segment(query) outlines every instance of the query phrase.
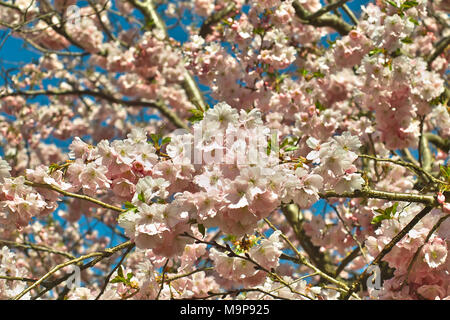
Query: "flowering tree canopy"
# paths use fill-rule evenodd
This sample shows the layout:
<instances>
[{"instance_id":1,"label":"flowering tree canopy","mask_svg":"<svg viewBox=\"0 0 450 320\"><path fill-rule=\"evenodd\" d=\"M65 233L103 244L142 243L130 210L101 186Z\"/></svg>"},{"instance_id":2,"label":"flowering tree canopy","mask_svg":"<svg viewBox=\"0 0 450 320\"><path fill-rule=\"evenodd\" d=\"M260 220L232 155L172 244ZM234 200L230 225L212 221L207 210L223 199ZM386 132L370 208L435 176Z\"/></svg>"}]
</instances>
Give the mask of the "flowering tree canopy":
<instances>
[{"instance_id":1,"label":"flowering tree canopy","mask_svg":"<svg viewBox=\"0 0 450 320\"><path fill-rule=\"evenodd\" d=\"M365 3L356 14L343 0L321 2L317 0L144 0L0 0L1 66L0 105L0 299L450 299L450 165L450 118L448 80L450 5L449 0L379 0ZM33 59L16 65L7 62L15 53L7 48L18 40Z\"/></svg>"}]
</instances>

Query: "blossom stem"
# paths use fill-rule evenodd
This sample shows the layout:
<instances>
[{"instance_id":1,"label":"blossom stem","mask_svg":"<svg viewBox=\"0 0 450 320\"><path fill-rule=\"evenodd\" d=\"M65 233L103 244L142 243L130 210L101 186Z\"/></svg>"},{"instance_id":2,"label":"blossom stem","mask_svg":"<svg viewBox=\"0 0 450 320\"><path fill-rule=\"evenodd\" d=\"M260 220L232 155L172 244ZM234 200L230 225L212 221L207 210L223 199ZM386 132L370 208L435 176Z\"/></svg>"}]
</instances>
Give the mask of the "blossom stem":
<instances>
[{"instance_id":1,"label":"blossom stem","mask_svg":"<svg viewBox=\"0 0 450 320\"><path fill-rule=\"evenodd\" d=\"M36 251L40 251L45 252L61 255L66 257L70 259L74 259L75 257L69 253L62 251L57 250L49 247L38 245L36 245L32 243L19 243L12 241L0 239L0 245L6 245L10 247L20 248L25 249L32 249Z\"/></svg>"},{"instance_id":2,"label":"blossom stem","mask_svg":"<svg viewBox=\"0 0 450 320\"><path fill-rule=\"evenodd\" d=\"M82 195L65 191L60 188L53 185L28 181L25 181L25 184L32 187L39 188L43 188L58 192L59 193L66 196L84 200L94 203L105 208L113 210L117 212L121 212L122 213L128 211L125 209L123 209L103 202L94 198L84 195Z\"/></svg>"}]
</instances>

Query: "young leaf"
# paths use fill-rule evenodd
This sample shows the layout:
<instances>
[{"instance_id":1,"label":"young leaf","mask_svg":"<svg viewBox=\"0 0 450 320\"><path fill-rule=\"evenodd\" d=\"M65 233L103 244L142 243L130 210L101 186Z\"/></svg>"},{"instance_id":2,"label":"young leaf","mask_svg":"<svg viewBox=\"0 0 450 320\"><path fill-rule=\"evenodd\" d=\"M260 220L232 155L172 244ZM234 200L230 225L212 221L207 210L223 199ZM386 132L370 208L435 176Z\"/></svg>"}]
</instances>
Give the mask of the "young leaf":
<instances>
[{"instance_id":1,"label":"young leaf","mask_svg":"<svg viewBox=\"0 0 450 320\"><path fill-rule=\"evenodd\" d=\"M414 42L413 41L410 37L406 37L402 39L401 38L401 42L406 44L410 44Z\"/></svg>"},{"instance_id":2,"label":"young leaf","mask_svg":"<svg viewBox=\"0 0 450 320\"><path fill-rule=\"evenodd\" d=\"M193 123L196 122L202 121L204 116L202 111L197 109L192 109L188 111L191 112L193 114L188 120Z\"/></svg>"},{"instance_id":3,"label":"young leaf","mask_svg":"<svg viewBox=\"0 0 450 320\"><path fill-rule=\"evenodd\" d=\"M384 52L383 51L383 49L381 48L376 48L372 50L369 52L369 55L370 57L376 54Z\"/></svg>"},{"instance_id":4,"label":"young leaf","mask_svg":"<svg viewBox=\"0 0 450 320\"><path fill-rule=\"evenodd\" d=\"M417 26L419 25L419 22L415 19L411 17L410 16L408 20Z\"/></svg>"},{"instance_id":5,"label":"young leaf","mask_svg":"<svg viewBox=\"0 0 450 320\"><path fill-rule=\"evenodd\" d=\"M394 214L396 213L398 205L397 201L394 205L383 210L384 209L377 209L373 211L380 213L380 215L374 217L371 222L373 224L377 224L384 220L391 219Z\"/></svg>"},{"instance_id":6,"label":"young leaf","mask_svg":"<svg viewBox=\"0 0 450 320\"><path fill-rule=\"evenodd\" d=\"M418 5L418 2L417 1L407 0L409 1L406 1L401 5L401 9L408 9L414 7Z\"/></svg>"},{"instance_id":7,"label":"young leaf","mask_svg":"<svg viewBox=\"0 0 450 320\"><path fill-rule=\"evenodd\" d=\"M137 207L135 206L131 203L132 202L127 201L124 203L125 208L129 209L133 209Z\"/></svg>"},{"instance_id":8,"label":"young leaf","mask_svg":"<svg viewBox=\"0 0 450 320\"><path fill-rule=\"evenodd\" d=\"M318 101L316 101L315 104L316 108L320 111L324 111L326 109L324 105Z\"/></svg>"},{"instance_id":9,"label":"young leaf","mask_svg":"<svg viewBox=\"0 0 450 320\"><path fill-rule=\"evenodd\" d=\"M397 4L395 2L388 0L385 1L390 4L396 8L398 8Z\"/></svg>"},{"instance_id":10,"label":"young leaf","mask_svg":"<svg viewBox=\"0 0 450 320\"><path fill-rule=\"evenodd\" d=\"M162 139L161 144L162 145L167 144L171 142L171 137L166 137Z\"/></svg>"},{"instance_id":11,"label":"young leaf","mask_svg":"<svg viewBox=\"0 0 450 320\"><path fill-rule=\"evenodd\" d=\"M124 278L124 276L122 266L119 266L118 270L117 268L117 273L120 277Z\"/></svg>"},{"instance_id":12,"label":"young leaf","mask_svg":"<svg viewBox=\"0 0 450 320\"><path fill-rule=\"evenodd\" d=\"M291 147L287 147L285 150L285 152L293 151L299 149L299 147L297 146L289 146Z\"/></svg>"}]
</instances>

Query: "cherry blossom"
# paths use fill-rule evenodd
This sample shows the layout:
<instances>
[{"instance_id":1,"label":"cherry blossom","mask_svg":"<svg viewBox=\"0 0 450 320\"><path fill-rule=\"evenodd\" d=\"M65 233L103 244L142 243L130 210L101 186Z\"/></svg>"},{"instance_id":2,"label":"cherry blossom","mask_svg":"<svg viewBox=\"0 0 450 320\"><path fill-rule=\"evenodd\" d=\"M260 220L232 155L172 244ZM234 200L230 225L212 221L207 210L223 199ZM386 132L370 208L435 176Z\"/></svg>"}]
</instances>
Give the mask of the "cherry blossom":
<instances>
[{"instance_id":1,"label":"cherry blossom","mask_svg":"<svg viewBox=\"0 0 450 320\"><path fill-rule=\"evenodd\" d=\"M450 122L448 79L449 1L363 1L360 10L353 11L342 1L326 3L316 0L136 1L68 1L0 0L1 51L0 128L0 299L148 300L152 299L288 299L293 300L450 299L450 193ZM381 274L381 289L367 282L374 269ZM80 267L79 282L73 287L67 279ZM27 54L15 56L17 42Z\"/></svg>"}]
</instances>

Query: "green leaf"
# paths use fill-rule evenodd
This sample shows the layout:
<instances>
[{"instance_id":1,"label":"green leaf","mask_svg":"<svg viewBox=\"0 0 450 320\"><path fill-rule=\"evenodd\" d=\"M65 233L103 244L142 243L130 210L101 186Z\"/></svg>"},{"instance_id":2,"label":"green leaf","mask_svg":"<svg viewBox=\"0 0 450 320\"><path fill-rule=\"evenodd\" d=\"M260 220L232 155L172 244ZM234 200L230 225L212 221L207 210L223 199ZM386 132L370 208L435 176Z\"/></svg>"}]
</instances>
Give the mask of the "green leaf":
<instances>
[{"instance_id":1,"label":"green leaf","mask_svg":"<svg viewBox=\"0 0 450 320\"><path fill-rule=\"evenodd\" d=\"M126 281L125 278L118 276L117 276L111 280L110 283L124 283Z\"/></svg>"},{"instance_id":2,"label":"green leaf","mask_svg":"<svg viewBox=\"0 0 450 320\"><path fill-rule=\"evenodd\" d=\"M286 137L283 141L280 146L280 148L283 148L289 144L292 144L293 143L293 139L292 141L291 137Z\"/></svg>"},{"instance_id":3,"label":"green leaf","mask_svg":"<svg viewBox=\"0 0 450 320\"><path fill-rule=\"evenodd\" d=\"M47 168L49 168L48 173L50 174L57 170L59 167L59 165L55 163L53 163Z\"/></svg>"},{"instance_id":4,"label":"green leaf","mask_svg":"<svg viewBox=\"0 0 450 320\"><path fill-rule=\"evenodd\" d=\"M324 78L325 76L324 74L319 71L315 71L317 72L313 72L313 76L317 78Z\"/></svg>"},{"instance_id":5,"label":"green leaf","mask_svg":"<svg viewBox=\"0 0 450 320\"><path fill-rule=\"evenodd\" d=\"M197 109L192 109L188 111L193 114L188 120L193 123L196 122L202 121L204 116L202 111Z\"/></svg>"},{"instance_id":6,"label":"green leaf","mask_svg":"<svg viewBox=\"0 0 450 320\"><path fill-rule=\"evenodd\" d=\"M444 177L448 180L450 180L450 167L445 167L441 165L440 166L440 170Z\"/></svg>"},{"instance_id":7,"label":"green leaf","mask_svg":"<svg viewBox=\"0 0 450 320\"><path fill-rule=\"evenodd\" d=\"M166 137L162 139L161 144L162 145L167 144L171 142L171 137Z\"/></svg>"},{"instance_id":8,"label":"green leaf","mask_svg":"<svg viewBox=\"0 0 450 320\"><path fill-rule=\"evenodd\" d=\"M371 222L371 224L377 224L381 222L383 220L387 219L389 218L383 215L379 215L375 217L374 217Z\"/></svg>"},{"instance_id":9,"label":"green leaf","mask_svg":"<svg viewBox=\"0 0 450 320\"><path fill-rule=\"evenodd\" d=\"M385 1L390 4L396 8L398 8L397 4L395 2L388 0Z\"/></svg>"},{"instance_id":10,"label":"green leaf","mask_svg":"<svg viewBox=\"0 0 450 320\"><path fill-rule=\"evenodd\" d=\"M269 156L271 152L272 142L270 139L268 142L266 153L268 156Z\"/></svg>"},{"instance_id":11,"label":"green leaf","mask_svg":"<svg viewBox=\"0 0 450 320\"><path fill-rule=\"evenodd\" d=\"M409 17L409 21L418 26L419 24L419 22L415 19L411 17Z\"/></svg>"},{"instance_id":12,"label":"green leaf","mask_svg":"<svg viewBox=\"0 0 450 320\"><path fill-rule=\"evenodd\" d=\"M135 206L131 203L132 202L127 201L124 203L125 208L129 209L133 209L137 207Z\"/></svg>"},{"instance_id":13,"label":"green leaf","mask_svg":"<svg viewBox=\"0 0 450 320\"><path fill-rule=\"evenodd\" d=\"M285 152L293 151L299 149L299 147L297 146L289 146L291 147L287 147L285 150Z\"/></svg>"},{"instance_id":14,"label":"green leaf","mask_svg":"<svg viewBox=\"0 0 450 320\"><path fill-rule=\"evenodd\" d=\"M203 237L205 237L206 231L206 230L203 224L198 224L198 229L200 233L201 233Z\"/></svg>"},{"instance_id":15,"label":"green leaf","mask_svg":"<svg viewBox=\"0 0 450 320\"><path fill-rule=\"evenodd\" d=\"M144 192L140 192L138 195L138 200L142 201L140 202L145 202Z\"/></svg>"},{"instance_id":16,"label":"green leaf","mask_svg":"<svg viewBox=\"0 0 450 320\"><path fill-rule=\"evenodd\" d=\"M117 273L121 278L125 278L124 277L122 266L118 266L120 267L117 269Z\"/></svg>"},{"instance_id":17,"label":"green leaf","mask_svg":"<svg viewBox=\"0 0 450 320\"><path fill-rule=\"evenodd\" d=\"M131 273L127 273L127 280L130 281L133 276L133 274Z\"/></svg>"},{"instance_id":18,"label":"green leaf","mask_svg":"<svg viewBox=\"0 0 450 320\"><path fill-rule=\"evenodd\" d=\"M253 31L254 34L263 35L265 34L265 29L261 27L256 27L258 28L254 28Z\"/></svg>"},{"instance_id":19,"label":"green leaf","mask_svg":"<svg viewBox=\"0 0 450 320\"><path fill-rule=\"evenodd\" d=\"M372 50L369 52L369 55L370 57L376 54L384 52L383 51L383 49L381 48L376 48Z\"/></svg>"},{"instance_id":20,"label":"green leaf","mask_svg":"<svg viewBox=\"0 0 450 320\"><path fill-rule=\"evenodd\" d=\"M159 144L159 140L161 139L161 135L159 134L150 134L150 137L154 144Z\"/></svg>"},{"instance_id":21,"label":"green leaf","mask_svg":"<svg viewBox=\"0 0 450 320\"><path fill-rule=\"evenodd\" d=\"M410 37L406 37L402 39L401 38L401 42L406 44L410 44L414 42L413 41Z\"/></svg>"},{"instance_id":22,"label":"green leaf","mask_svg":"<svg viewBox=\"0 0 450 320\"><path fill-rule=\"evenodd\" d=\"M308 73L308 70L304 69L300 69L299 72L304 78Z\"/></svg>"},{"instance_id":23,"label":"green leaf","mask_svg":"<svg viewBox=\"0 0 450 320\"><path fill-rule=\"evenodd\" d=\"M397 210L398 205L397 201L394 205L383 210L384 209L375 209L374 211L379 213L381 214L376 216L372 219L371 223L373 224L377 224L384 220L391 219L396 212Z\"/></svg>"},{"instance_id":24,"label":"green leaf","mask_svg":"<svg viewBox=\"0 0 450 320\"><path fill-rule=\"evenodd\" d=\"M418 2L411 0L407 0L409 1L406 1L401 5L401 9L408 9L414 7L418 5Z\"/></svg>"},{"instance_id":25,"label":"green leaf","mask_svg":"<svg viewBox=\"0 0 450 320\"><path fill-rule=\"evenodd\" d=\"M315 104L316 108L320 111L324 111L326 108L322 105L324 104L322 104L318 101L316 101Z\"/></svg>"},{"instance_id":26,"label":"green leaf","mask_svg":"<svg viewBox=\"0 0 450 320\"><path fill-rule=\"evenodd\" d=\"M222 239L225 241L232 242L233 244L236 240L236 237L233 235L227 235Z\"/></svg>"}]
</instances>

